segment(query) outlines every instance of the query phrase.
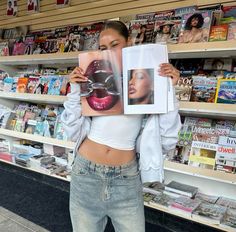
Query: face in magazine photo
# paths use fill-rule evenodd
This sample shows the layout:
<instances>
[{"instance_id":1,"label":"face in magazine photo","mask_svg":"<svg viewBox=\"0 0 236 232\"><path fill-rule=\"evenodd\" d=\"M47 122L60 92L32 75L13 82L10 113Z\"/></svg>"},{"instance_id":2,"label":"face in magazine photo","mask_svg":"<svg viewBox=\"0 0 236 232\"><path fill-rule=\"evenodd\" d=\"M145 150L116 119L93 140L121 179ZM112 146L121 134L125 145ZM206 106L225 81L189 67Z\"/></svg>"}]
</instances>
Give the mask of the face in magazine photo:
<instances>
[{"instance_id":1,"label":"face in magazine photo","mask_svg":"<svg viewBox=\"0 0 236 232\"><path fill-rule=\"evenodd\" d=\"M98 51L94 52L81 53L79 56L79 61L80 67L84 69L85 74L88 78L88 82L81 84L81 92L82 114L85 115L97 115L122 114L123 110L121 99L122 94L120 81L121 79L119 72L118 73L119 67L114 55L109 51Z\"/></svg>"},{"instance_id":2,"label":"face in magazine photo","mask_svg":"<svg viewBox=\"0 0 236 232\"><path fill-rule=\"evenodd\" d=\"M154 96L153 90L154 92L154 69L136 69L132 70L128 70L128 80L129 81L128 86L128 104L130 105L143 104L152 104L154 103L153 94Z\"/></svg>"}]
</instances>

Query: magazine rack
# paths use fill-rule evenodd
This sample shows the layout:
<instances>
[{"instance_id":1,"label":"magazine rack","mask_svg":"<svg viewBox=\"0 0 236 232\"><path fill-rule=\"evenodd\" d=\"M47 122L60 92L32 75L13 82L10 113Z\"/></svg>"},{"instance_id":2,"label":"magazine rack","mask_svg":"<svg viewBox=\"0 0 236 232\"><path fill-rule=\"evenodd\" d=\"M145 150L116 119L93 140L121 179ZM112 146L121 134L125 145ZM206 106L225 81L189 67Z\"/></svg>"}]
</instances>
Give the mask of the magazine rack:
<instances>
[{"instance_id":1,"label":"magazine rack","mask_svg":"<svg viewBox=\"0 0 236 232\"><path fill-rule=\"evenodd\" d=\"M124 16L128 20L132 18L126 15L131 15L156 11L162 11L170 9L175 9L180 7L196 5L201 6L219 4L217 0L206 1L202 0L167 1L161 0L157 1L155 0L147 1L143 0L137 1L132 0L128 1L124 0L112 0L112 6L109 0L99 1L80 1L71 7L60 9L55 9L52 2L48 3L44 0L41 2L41 11L40 16L23 14L21 17L8 19L2 13L0 24L1 28L9 28L29 24L31 31L41 30L47 28L52 28L79 23L82 24L111 18ZM235 199L236 185L236 175L210 170L204 170L180 164L172 163L166 160L165 165L165 172L166 182L173 180L180 180L184 183L194 185L199 187L209 194L214 194L223 195ZM168 45L169 55L170 59L193 58L230 57L236 57L236 50L235 41L226 41L222 42L211 42L187 44L178 44ZM19 66L23 65L34 64L50 65L55 64L69 64L72 66L77 64L78 52L71 53L63 53L21 56L0 57L0 67L13 74ZM180 102L180 114L184 115L199 116L203 116L213 118L236 119L236 105L232 105L209 103L187 102ZM0 92L0 103L11 107L15 102L22 101L42 103L62 104L67 97L61 96L49 96L22 94L13 93L7 94ZM9 138L21 138L55 145L71 149L76 145L72 142L66 142L55 139L50 139L39 136L28 135L24 133L0 129L0 137ZM219 2L234 5L235 1L229 1L223 0ZM218 228L217 226L209 225L213 227Z\"/></svg>"}]
</instances>

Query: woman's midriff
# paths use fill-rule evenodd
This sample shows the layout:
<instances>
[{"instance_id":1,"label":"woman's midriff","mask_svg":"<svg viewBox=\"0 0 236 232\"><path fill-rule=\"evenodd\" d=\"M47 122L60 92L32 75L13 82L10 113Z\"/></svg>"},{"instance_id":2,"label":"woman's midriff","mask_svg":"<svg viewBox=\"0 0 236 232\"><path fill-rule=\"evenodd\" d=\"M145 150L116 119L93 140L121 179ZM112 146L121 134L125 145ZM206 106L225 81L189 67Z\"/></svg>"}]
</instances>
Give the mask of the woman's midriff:
<instances>
[{"instance_id":1,"label":"woman's midriff","mask_svg":"<svg viewBox=\"0 0 236 232\"><path fill-rule=\"evenodd\" d=\"M113 166L117 166L125 164L131 161L135 158L136 155L134 150L123 150L115 149L105 145L97 143L87 138L86 138L82 143L79 148L78 151L79 154L88 160L89 160L95 163Z\"/></svg>"}]
</instances>

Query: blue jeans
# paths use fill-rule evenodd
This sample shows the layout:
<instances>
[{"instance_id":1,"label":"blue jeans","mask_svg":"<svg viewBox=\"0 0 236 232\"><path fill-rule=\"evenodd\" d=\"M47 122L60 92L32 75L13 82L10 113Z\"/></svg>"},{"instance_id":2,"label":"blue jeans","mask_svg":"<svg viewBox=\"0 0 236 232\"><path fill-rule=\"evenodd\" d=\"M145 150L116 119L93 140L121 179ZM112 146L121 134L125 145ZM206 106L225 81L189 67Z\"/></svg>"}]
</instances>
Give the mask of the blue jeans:
<instances>
[{"instance_id":1,"label":"blue jeans","mask_svg":"<svg viewBox=\"0 0 236 232\"><path fill-rule=\"evenodd\" d=\"M137 160L134 160L127 164L120 166L111 166L96 164L77 154L74 164L73 163L70 190L70 212L73 228L73 232L100 232L104 231L107 221L107 217L110 217L116 232L144 232L145 230L144 210L141 179L140 177Z\"/></svg>"}]
</instances>

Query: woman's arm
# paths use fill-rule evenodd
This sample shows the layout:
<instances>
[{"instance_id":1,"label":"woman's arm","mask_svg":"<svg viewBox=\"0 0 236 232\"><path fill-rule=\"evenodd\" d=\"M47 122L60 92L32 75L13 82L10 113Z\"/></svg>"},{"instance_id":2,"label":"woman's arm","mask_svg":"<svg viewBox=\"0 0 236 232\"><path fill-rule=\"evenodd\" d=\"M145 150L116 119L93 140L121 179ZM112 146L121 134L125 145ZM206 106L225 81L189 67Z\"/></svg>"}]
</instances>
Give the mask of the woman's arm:
<instances>
[{"instance_id":1,"label":"woman's arm","mask_svg":"<svg viewBox=\"0 0 236 232\"><path fill-rule=\"evenodd\" d=\"M74 142L78 140L78 138L85 134L87 134L90 128L90 123L91 121L89 117L85 117L81 115L80 93L80 88L79 84L75 84L71 83L71 93L68 94L67 97L68 100L64 102L64 108L65 108L61 116L61 120L64 128L69 140L74 141Z\"/></svg>"},{"instance_id":2,"label":"woman's arm","mask_svg":"<svg viewBox=\"0 0 236 232\"><path fill-rule=\"evenodd\" d=\"M71 141L76 141L83 136L85 136L88 132L90 128L90 123L91 121L89 117L85 117L81 115L80 91L80 87L79 83L85 82L87 81L87 77L83 76L83 70L78 67L72 71L72 72L69 77L70 84L71 86L71 91L67 96L67 101L65 101L64 106L64 110L61 116L61 120L63 124L63 127L68 137Z\"/></svg>"}]
</instances>

